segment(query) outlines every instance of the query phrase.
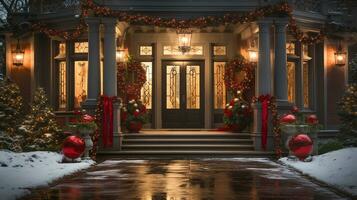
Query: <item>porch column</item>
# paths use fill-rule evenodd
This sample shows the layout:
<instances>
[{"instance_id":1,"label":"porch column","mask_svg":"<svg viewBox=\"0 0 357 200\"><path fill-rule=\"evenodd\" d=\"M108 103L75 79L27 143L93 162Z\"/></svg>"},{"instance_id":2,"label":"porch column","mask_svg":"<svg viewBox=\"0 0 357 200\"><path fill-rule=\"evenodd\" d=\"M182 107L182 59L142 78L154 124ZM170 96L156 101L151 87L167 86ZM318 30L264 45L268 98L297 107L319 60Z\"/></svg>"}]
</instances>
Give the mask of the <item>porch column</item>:
<instances>
[{"instance_id":1,"label":"porch column","mask_svg":"<svg viewBox=\"0 0 357 200\"><path fill-rule=\"evenodd\" d=\"M97 98L99 97L100 93L100 79L101 81L100 72L100 56L99 49L100 49L99 45L100 41L99 36L99 30L100 20L97 18L91 17L93 18L88 18L87 17L86 22L88 25L88 76L87 87L88 95L86 100L83 104L83 108L91 111L93 110L94 111L96 107L97 103Z\"/></svg>"},{"instance_id":2,"label":"porch column","mask_svg":"<svg viewBox=\"0 0 357 200\"><path fill-rule=\"evenodd\" d=\"M116 48L115 29L117 21L113 18L104 18L103 17L102 22L104 25L104 44L103 48L104 50L104 54L103 85L103 94L107 96L117 96L117 86L116 53Z\"/></svg>"},{"instance_id":3,"label":"porch column","mask_svg":"<svg viewBox=\"0 0 357 200\"><path fill-rule=\"evenodd\" d=\"M287 87L288 83L287 76L287 65L286 44L286 28L288 21L286 18L283 18L275 20L275 54L274 75L274 88L275 96L279 102L287 102L288 100L288 91Z\"/></svg>"},{"instance_id":4,"label":"porch column","mask_svg":"<svg viewBox=\"0 0 357 200\"><path fill-rule=\"evenodd\" d=\"M270 31L272 24L273 20L269 18L266 18L258 21L259 29L259 52L258 63L256 73L256 84L255 96L265 95L268 94L272 94L272 75L270 47L271 41L271 36ZM257 103L253 104L252 105L254 112L253 137L255 150L262 151L261 144L262 139L261 134L261 117L262 109L261 105L258 101ZM268 152L273 150L273 139L271 130L268 130L268 135L267 148Z\"/></svg>"},{"instance_id":5,"label":"porch column","mask_svg":"<svg viewBox=\"0 0 357 200\"><path fill-rule=\"evenodd\" d=\"M272 24L272 20L268 19L265 19L258 22L259 26L259 54L256 83L256 96L268 94L271 94L272 90L272 86L271 82L272 76L271 64L270 45L271 38L270 37L270 29Z\"/></svg>"},{"instance_id":6,"label":"porch column","mask_svg":"<svg viewBox=\"0 0 357 200\"><path fill-rule=\"evenodd\" d=\"M113 96L117 96L117 74L116 51L116 28L117 20L114 18L102 18L102 22L104 25L104 43L103 47L104 51L103 80L103 95L112 97ZM121 151L122 136L120 128L120 102L116 100L113 104L113 137L119 137L119 140L114 138L113 147Z\"/></svg>"}]
</instances>

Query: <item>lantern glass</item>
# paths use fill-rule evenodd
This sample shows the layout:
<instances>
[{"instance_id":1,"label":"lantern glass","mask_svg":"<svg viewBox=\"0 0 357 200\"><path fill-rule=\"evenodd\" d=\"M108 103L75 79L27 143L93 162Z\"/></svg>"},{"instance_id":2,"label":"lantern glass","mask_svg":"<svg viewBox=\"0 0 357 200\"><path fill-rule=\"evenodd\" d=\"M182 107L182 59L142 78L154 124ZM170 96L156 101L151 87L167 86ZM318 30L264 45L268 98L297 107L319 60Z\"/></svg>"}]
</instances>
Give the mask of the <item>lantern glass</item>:
<instances>
[{"instance_id":1,"label":"lantern glass","mask_svg":"<svg viewBox=\"0 0 357 200\"><path fill-rule=\"evenodd\" d=\"M335 55L335 64L339 66L344 66L346 63L346 53L341 51L337 51L334 55Z\"/></svg>"},{"instance_id":2,"label":"lantern glass","mask_svg":"<svg viewBox=\"0 0 357 200\"><path fill-rule=\"evenodd\" d=\"M117 62L126 62L128 59L128 49L121 48L117 50L116 53L116 58Z\"/></svg>"},{"instance_id":3,"label":"lantern glass","mask_svg":"<svg viewBox=\"0 0 357 200\"><path fill-rule=\"evenodd\" d=\"M249 49L248 51L249 61L253 63L259 62L258 61L258 51L254 49Z\"/></svg>"},{"instance_id":4,"label":"lantern glass","mask_svg":"<svg viewBox=\"0 0 357 200\"><path fill-rule=\"evenodd\" d=\"M188 32L184 32L182 33L178 33L178 47L180 51L184 54L190 51L191 47L191 41L192 33Z\"/></svg>"},{"instance_id":5,"label":"lantern glass","mask_svg":"<svg viewBox=\"0 0 357 200\"><path fill-rule=\"evenodd\" d=\"M15 49L12 53L13 65L18 66L23 66L24 60L24 51L20 49L19 44L16 49L16 51Z\"/></svg>"}]
</instances>

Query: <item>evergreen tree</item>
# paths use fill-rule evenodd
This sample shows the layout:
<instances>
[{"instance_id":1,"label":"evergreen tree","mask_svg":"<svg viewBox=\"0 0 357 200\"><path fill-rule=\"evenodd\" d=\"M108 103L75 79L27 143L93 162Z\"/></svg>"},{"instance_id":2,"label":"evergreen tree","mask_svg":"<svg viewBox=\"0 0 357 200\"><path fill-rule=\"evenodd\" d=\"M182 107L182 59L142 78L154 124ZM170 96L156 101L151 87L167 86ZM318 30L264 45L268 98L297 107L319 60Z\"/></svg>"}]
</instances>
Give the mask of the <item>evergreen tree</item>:
<instances>
[{"instance_id":1,"label":"evergreen tree","mask_svg":"<svg viewBox=\"0 0 357 200\"><path fill-rule=\"evenodd\" d=\"M22 141L21 135L17 134L19 133L18 129L22 119L23 119L22 111L23 105L23 100L21 96L19 87L8 79L1 79L0 82L0 142L0 149L8 149L14 151L22 151L20 141Z\"/></svg>"},{"instance_id":2,"label":"evergreen tree","mask_svg":"<svg viewBox=\"0 0 357 200\"><path fill-rule=\"evenodd\" d=\"M63 141L65 136L60 129L60 128L56 121L55 115L52 109L49 105L45 92L42 88L38 88L35 92L34 97L29 114L25 118L22 127L21 127L24 133L25 138L24 143L24 150L30 151L31 150L58 150Z\"/></svg>"},{"instance_id":3,"label":"evergreen tree","mask_svg":"<svg viewBox=\"0 0 357 200\"><path fill-rule=\"evenodd\" d=\"M349 67L350 71L349 70L350 76L349 83L342 98L339 103L339 114L341 122L340 134L340 138L344 143L346 145L351 146L357 146L357 55L350 63Z\"/></svg>"}]
</instances>

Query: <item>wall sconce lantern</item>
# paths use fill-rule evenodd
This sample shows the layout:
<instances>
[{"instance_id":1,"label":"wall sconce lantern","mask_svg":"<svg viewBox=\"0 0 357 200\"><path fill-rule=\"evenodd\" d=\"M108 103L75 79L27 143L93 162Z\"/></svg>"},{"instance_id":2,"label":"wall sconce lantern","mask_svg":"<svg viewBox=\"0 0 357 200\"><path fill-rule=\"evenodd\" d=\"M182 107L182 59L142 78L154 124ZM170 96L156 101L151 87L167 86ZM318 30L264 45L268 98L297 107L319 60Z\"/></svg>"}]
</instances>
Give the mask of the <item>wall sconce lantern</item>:
<instances>
[{"instance_id":1,"label":"wall sconce lantern","mask_svg":"<svg viewBox=\"0 0 357 200\"><path fill-rule=\"evenodd\" d=\"M248 50L248 58L251 63L257 63L258 61L258 51L255 45L255 40L252 40L250 44L250 48Z\"/></svg>"},{"instance_id":2,"label":"wall sconce lantern","mask_svg":"<svg viewBox=\"0 0 357 200\"><path fill-rule=\"evenodd\" d=\"M180 30L177 32L178 36L178 48L181 53L184 54L190 51L191 49L191 44L192 32L188 30Z\"/></svg>"},{"instance_id":3,"label":"wall sconce lantern","mask_svg":"<svg viewBox=\"0 0 357 200\"><path fill-rule=\"evenodd\" d=\"M339 45L336 52L334 53L335 59L335 64L338 66L344 66L346 63L346 52L343 52L342 47L339 41Z\"/></svg>"},{"instance_id":4,"label":"wall sconce lantern","mask_svg":"<svg viewBox=\"0 0 357 200\"><path fill-rule=\"evenodd\" d=\"M116 61L119 62L127 62L128 58L128 49L126 48L118 48L116 52Z\"/></svg>"},{"instance_id":5,"label":"wall sconce lantern","mask_svg":"<svg viewBox=\"0 0 357 200\"><path fill-rule=\"evenodd\" d=\"M20 67L18 66L23 66L24 60L24 52L25 54L24 49L23 51L20 47L19 39L17 42L16 49L13 51L12 52L13 65L17 66Z\"/></svg>"}]
</instances>

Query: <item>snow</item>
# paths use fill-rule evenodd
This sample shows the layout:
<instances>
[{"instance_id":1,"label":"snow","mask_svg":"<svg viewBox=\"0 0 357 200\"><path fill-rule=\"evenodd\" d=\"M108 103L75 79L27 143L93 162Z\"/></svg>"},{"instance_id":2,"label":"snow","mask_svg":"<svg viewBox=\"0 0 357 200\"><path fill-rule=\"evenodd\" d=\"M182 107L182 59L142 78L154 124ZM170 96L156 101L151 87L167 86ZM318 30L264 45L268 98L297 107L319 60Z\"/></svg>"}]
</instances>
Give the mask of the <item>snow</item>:
<instances>
[{"instance_id":1,"label":"snow","mask_svg":"<svg viewBox=\"0 0 357 200\"><path fill-rule=\"evenodd\" d=\"M322 155L314 156L312 162L305 162L290 160L286 157L280 159L281 162L300 171L304 174L323 182L329 185L337 188L353 195L353 196L357 195L357 148L346 148L339 150L330 152Z\"/></svg>"},{"instance_id":2,"label":"snow","mask_svg":"<svg viewBox=\"0 0 357 200\"><path fill-rule=\"evenodd\" d=\"M91 160L87 160L77 163L60 163L62 160L62 155L58 153L41 151L22 153L16 153L4 150L0 150L0 193L1 199L5 200L9 199L9 200L18 198L30 193L29 188L33 188L42 186L46 186L53 181L64 176L89 167L95 162Z\"/></svg>"}]
</instances>

